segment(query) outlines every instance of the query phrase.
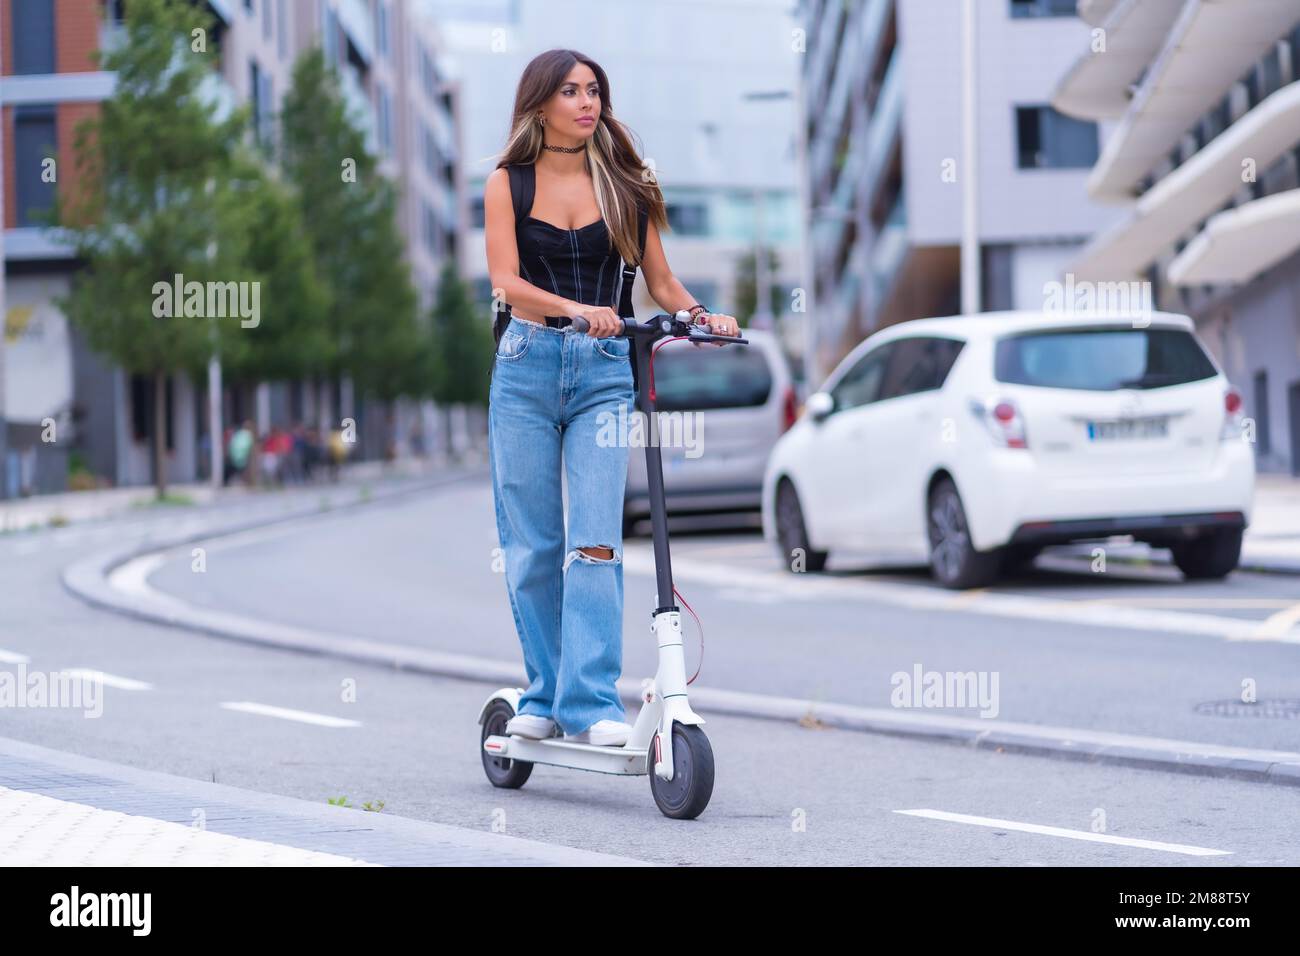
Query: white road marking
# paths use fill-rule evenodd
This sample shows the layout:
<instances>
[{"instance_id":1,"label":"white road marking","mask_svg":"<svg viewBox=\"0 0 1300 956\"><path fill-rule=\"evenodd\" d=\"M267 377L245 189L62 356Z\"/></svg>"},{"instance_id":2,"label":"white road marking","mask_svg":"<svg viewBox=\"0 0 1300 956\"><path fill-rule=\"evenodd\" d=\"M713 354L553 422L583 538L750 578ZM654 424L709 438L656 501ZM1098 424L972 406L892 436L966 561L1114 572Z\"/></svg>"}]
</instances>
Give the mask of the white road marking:
<instances>
[{"instance_id":1,"label":"white road marking","mask_svg":"<svg viewBox=\"0 0 1300 956\"><path fill-rule=\"evenodd\" d=\"M21 653L8 651L0 648L0 663L16 663L23 664L30 663L30 657Z\"/></svg>"},{"instance_id":2,"label":"white road marking","mask_svg":"<svg viewBox=\"0 0 1300 956\"><path fill-rule=\"evenodd\" d=\"M85 680L101 683L105 686L126 690L140 691L153 689L153 684L88 668L72 668L63 670L59 673Z\"/></svg>"},{"instance_id":3,"label":"white road marking","mask_svg":"<svg viewBox=\"0 0 1300 956\"><path fill-rule=\"evenodd\" d=\"M252 702L222 702L219 706L229 710L296 721L320 726L340 728L361 726L361 722L353 720Z\"/></svg>"},{"instance_id":4,"label":"white road marking","mask_svg":"<svg viewBox=\"0 0 1300 956\"><path fill-rule=\"evenodd\" d=\"M1084 841L1139 848L1199 857L1232 855L1232 852L1189 845L1138 839L1029 823L928 809L894 810L894 813L944 821L1059 837Z\"/></svg>"},{"instance_id":5,"label":"white road marking","mask_svg":"<svg viewBox=\"0 0 1300 956\"><path fill-rule=\"evenodd\" d=\"M1300 603L1296 603L1270 616L1254 632L1251 639L1262 640L1283 640L1300 621Z\"/></svg>"}]
</instances>

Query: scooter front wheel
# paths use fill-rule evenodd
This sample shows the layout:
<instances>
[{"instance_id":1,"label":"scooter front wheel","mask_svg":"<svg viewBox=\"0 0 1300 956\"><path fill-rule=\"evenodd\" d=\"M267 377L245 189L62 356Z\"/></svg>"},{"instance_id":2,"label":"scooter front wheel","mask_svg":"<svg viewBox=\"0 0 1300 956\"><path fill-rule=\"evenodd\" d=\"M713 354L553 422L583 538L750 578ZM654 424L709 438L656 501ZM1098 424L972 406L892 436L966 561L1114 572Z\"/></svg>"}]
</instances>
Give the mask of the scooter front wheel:
<instances>
[{"instance_id":1,"label":"scooter front wheel","mask_svg":"<svg viewBox=\"0 0 1300 956\"><path fill-rule=\"evenodd\" d=\"M495 786L501 788L513 789L521 787L529 777L534 767L534 763L495 756L485 750L483 746L488 737L493 735L506 736L506 724L515 715L514 709L506 700L495 700L488 710L483 721L479 748L485 772L490 782Z\"/></svg>"},{"instance_id":2,"label":"scooter front wheel","mask_svg":"<svg viewBox=\"0 0 1300 956\"><path fill-rule=\"evenodd\" d=\"M663 814L673 819L694 819L706 808L711 797L715 773L713 752L705 732L696 725L672 724L672 756L674 767L673 780L663 780L654 773L656 735L652 740L648 757L648 768L652 792L655 802Z\"/></svg>"}]
</instances>

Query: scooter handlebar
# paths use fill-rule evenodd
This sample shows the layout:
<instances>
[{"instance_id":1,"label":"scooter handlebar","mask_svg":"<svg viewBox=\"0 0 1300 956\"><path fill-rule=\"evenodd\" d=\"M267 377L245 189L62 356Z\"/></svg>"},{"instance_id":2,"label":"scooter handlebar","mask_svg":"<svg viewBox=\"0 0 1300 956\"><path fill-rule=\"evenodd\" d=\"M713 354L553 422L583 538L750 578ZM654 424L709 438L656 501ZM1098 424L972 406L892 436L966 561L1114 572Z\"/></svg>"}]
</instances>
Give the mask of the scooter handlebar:
<instances>
[{"instance_id":1,"label":"scooter handlebar","mask_svg":"<svg viewBox=\"0 0 1300 956\"><path fill-rule=\"evenodd\" d=\"M747 340L739 336L713 335L709 326L692 323L689 319L689 313L683 310L675 315L661 314L644 323L637 323L635 319L621 318L623 330L615 335L629 336L644 335L653 339L677 336L686 337L695 342L716 342L722 344L749 344ZM586 317L576 316L571 319L571 327L580 334L586 334L591 327Z\"/></svg>"}]
</instances>

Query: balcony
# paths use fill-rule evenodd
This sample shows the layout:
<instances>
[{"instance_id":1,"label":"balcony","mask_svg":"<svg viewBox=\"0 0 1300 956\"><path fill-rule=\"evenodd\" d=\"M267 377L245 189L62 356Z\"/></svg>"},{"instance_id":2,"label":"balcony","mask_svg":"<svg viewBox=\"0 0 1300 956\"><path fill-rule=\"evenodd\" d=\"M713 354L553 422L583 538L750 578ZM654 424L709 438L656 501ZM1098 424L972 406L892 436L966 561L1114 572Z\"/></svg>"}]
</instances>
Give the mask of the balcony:
<instances>
[{"instance_id":1,"label":"balcony","mask_svg":"<svg viewBox=\"0 0 1300 956\"><path fill-rule=\"evenodd\" d=\"M338 0L336 10L341 28L362 60L368 65L373 62L374 40L373 22L366 3L361 0Z\"/></svg>"}]
</instances>

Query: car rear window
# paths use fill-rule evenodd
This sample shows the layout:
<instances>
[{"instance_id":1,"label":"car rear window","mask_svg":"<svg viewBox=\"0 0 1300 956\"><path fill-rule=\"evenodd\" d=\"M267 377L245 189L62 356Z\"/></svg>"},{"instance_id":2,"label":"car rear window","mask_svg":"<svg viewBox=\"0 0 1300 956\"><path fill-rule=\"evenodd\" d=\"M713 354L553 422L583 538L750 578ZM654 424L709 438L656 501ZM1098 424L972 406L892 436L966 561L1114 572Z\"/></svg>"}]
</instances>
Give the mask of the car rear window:
<instances>
[{"instance_id":1,"label":"car rear window","mask_svg":"<svg viewBox=\"0 0 1300 956\"><path fill-rule=\"evenodd\" d=\"M995 378L1003 382L1035 386L1085 390L1150 389L1213 378L1218 372L1191 332L1175 329L1136 329L1124 328L1073 329L1016 335L999 340L995 354Z\"/></svg>"},{"instance_id":2,"label":"car rear window","mask_svg":"<svg viewBox=\"0 0 1300 956\"><path fill-rule=\"evenodd\" d=\"M654 380L657 410L668 411L761 406L767 402L773 385L772 373L763 350L755 345L701 346L674 343L656 352L654 359Z\"/></svg>"}]
</instances>

